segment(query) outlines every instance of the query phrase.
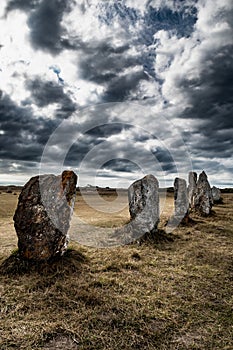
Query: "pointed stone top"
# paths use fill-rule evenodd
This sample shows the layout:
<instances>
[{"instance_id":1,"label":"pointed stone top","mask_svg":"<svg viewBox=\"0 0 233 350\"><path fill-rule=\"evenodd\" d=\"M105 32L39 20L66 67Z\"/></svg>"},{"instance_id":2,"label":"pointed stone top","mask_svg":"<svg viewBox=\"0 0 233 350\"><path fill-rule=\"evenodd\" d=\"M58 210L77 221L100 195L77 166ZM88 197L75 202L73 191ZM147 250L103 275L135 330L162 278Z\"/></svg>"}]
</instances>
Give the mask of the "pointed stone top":
<instances>
[{"instance_id":1,"label":"pointed stone top","mask_svg":"<svg viewBox=\"0 0 233 350\"><path fill-rule=\"evenodd\" d=\"M202 181L206 181L208 178L206 173L204 172L206 171L202 171L199 176L198 182L199 180L199 182Z\"/></svg>"}]
</instances>

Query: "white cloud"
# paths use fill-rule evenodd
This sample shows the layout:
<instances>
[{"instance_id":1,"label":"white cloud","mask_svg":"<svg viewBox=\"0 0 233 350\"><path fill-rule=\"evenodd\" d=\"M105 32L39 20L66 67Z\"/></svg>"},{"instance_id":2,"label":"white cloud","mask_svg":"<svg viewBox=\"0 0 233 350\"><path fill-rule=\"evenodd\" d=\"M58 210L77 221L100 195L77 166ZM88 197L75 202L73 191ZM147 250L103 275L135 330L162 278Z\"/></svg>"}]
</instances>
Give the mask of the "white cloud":
<instances>
[{"instance_id":1,"label":"white cloud","mask_svg":"<svg viewBox=\"0 0 233 350\"><path fill-rule=\"evenodd\" d=\"M146 6L148 2L148 0L139 0L141 1L133 0L126 0L125 2L128 7L131 7L136 9L142 13L145 11Z\"/></svg>"},{"instance_id":2,"label":"white cloud","mask_svg":"<svg viewBox=\"0 0 233 350\"><path fill-rule=\"evenodd\" d=\"M69 38L73 38L78 41L80 38L82 42L90 44L101 38L107 37L111 34L112 30L105 25L100 23L97 15L98 11L97 6L99 2L91 1L86 3L85 12L83 12L81 8L78 4L78 2L74 5L72 11L63 18L62 25L66 28Z\"/></svg>"}]
</instances>

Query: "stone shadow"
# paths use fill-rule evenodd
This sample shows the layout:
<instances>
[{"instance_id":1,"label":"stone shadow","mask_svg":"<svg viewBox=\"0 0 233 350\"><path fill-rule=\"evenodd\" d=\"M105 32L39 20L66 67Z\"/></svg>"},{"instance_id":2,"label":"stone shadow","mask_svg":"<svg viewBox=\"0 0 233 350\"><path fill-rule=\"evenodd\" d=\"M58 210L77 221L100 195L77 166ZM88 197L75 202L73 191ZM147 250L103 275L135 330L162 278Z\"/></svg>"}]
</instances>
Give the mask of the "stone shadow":
<instances>
[{"instance_id":1,"label":"stone shadow","mask_svg":"<svg viewBox=\"0 0 233 350\"><path fill-rule=\"evenodd\" d=\"M68 249L63 256L54 257L46 261L37 261L25 259L20 255L18 250L14 252L0 264L0 275L14 276L25 275L33 273L37 273L40 275L49 277L59 275L60 277L67 276L80 271L84 263L88 262L88 258L82 253L76 250L72 249Z\"/></svg>"}]
</instances>

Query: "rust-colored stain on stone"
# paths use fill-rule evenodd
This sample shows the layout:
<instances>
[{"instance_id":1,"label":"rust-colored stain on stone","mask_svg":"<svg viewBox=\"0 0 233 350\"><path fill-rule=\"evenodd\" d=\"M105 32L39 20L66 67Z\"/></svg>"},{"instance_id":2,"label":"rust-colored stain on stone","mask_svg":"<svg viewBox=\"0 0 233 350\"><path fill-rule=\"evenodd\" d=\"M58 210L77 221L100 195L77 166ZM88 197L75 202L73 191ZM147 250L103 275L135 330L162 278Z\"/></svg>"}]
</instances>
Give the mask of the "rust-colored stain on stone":
<instances>
[{"instance_id":1,"label":"rust-colored stain on stone","mask_svg":"<svg viewBox=\"0 0 233 350\"><path fill-rule=\"evenodd\" d=\"M73 171L66 170L62 172L61 179L61 186L62 192L61 194L65 193L67 201L68 204L71 205L71 199L73 198L73 194L74 194L76 190L77 176Z\"/></svg>"}]
</instances>

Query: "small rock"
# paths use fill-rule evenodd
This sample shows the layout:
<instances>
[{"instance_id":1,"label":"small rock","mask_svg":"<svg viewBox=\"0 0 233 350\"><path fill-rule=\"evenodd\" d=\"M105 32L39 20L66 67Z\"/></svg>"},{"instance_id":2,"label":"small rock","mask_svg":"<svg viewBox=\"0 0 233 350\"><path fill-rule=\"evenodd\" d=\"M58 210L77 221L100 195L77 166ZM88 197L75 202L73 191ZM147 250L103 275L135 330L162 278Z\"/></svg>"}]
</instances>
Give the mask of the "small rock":
<instances>
[{"instance_id":1,"label":"small rock","mask_svg":"<svg viewBox=\"0 0 233 350\"><path fill-rule=\"evenodd\" d=\"M69 239L68 232L71 217L75 199L77 176L73 171L64 171L61 176L49 175L35 176L30 179L23 188L18 200L18 205L13 219L15 228L18 238L18 246L20 255L24 258L39 261L47 260L55 256L60 256L66 251Z\"/></svg>"}]
</instances>

